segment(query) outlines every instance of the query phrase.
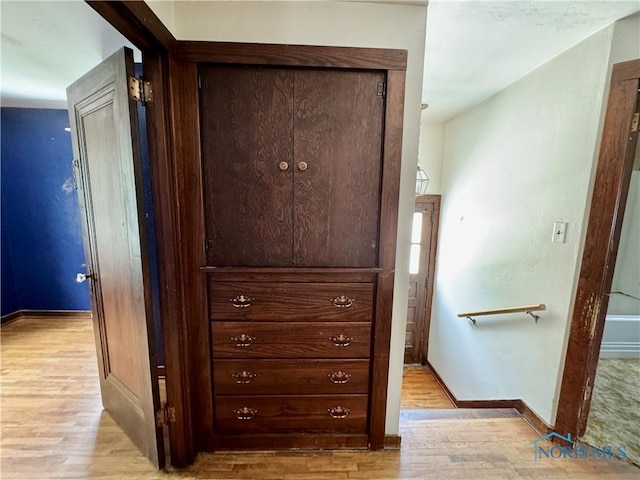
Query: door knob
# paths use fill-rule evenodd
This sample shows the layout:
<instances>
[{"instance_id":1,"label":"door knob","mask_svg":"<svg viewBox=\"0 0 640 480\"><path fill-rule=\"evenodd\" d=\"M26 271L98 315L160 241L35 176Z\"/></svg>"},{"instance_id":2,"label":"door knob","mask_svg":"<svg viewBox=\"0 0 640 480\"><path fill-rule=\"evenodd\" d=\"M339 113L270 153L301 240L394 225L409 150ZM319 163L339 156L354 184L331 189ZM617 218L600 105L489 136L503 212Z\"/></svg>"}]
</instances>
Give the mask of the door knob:
<instances>
[{"instance_id":1,"label":"door knob","mask_svg":"<svg viewBox=\"0 0 640 480\"><path fill-rule=\"evenodd\" d=\"M308 166L307 162L301 161L298 166L298 167L300 171L304 171L307 170Z\"/></svg>"},{"instance_id":2,"label":"door knob","mask_svg":"<svg viewBox=\"0 0 640 480\"><path fill-rule=\"evenodd\" d=\"M86 281L87 279L91 279L95 277L94 276L92 273L78 273L76 277L76 282L78 283L82 283Z\"/></svg>"}]
</instances>

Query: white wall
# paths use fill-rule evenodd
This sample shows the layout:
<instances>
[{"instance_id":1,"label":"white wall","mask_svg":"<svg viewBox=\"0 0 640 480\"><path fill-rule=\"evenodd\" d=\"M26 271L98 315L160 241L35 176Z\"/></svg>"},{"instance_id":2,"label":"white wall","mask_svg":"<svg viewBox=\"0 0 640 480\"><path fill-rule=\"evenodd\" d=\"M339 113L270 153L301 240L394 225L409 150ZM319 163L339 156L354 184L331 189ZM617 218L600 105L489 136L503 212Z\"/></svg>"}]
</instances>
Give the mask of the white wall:
<instances>
[{"instance_id":1,"label":"white wall","mask_svg":"<svg viewBox=\"0 0 640 480\"><path fill-rule=\"evenodd\" d=\"M563 364L564 341L569 322L591 175L593 166L613 28L609 27L557 57L477 107L446 124L442 189L443 199L434 301L431 323L429 360L458 399L523 399L545 422L554 423L557 381ZM535 303L548 304L537 325L525 314L478 317L476 327L455 316L460 312L523 305ZM566 243L551 243L553 221L568 222Z\"/></svg>"},{"instance_id":2,"label":"white wall","mask_svg":"<svg viewBox=\"0 0 640 480\"><path fill-rule=\"evenodd\" d=\"M409 54L406 85L401 186L394 300L386 432L394 435L398 430L408 287L408 273L410 233L415 187L415 170L418 146L427 7L418 5L324 2L244 2L202 2L180 1L173 4L174 26L171 32L180 40L243 42L365 47L407 49ZM151 4L162 21L167 12Z\"/></svg>"},{"instance_id":3,"label":"white wall","mask_svg":"<svg viewBox=\"0 0 640 480\"><path fill-rule=\"evenodd\" d=\"M427 190L427 194L441 194L441 189L442 166L444 151L445 122L440 122L428 121L426 118L426 111L422 111L420 127L419 148L418 158L420 167L424 170L429 178Z\"/></svg>"}]
</instances>

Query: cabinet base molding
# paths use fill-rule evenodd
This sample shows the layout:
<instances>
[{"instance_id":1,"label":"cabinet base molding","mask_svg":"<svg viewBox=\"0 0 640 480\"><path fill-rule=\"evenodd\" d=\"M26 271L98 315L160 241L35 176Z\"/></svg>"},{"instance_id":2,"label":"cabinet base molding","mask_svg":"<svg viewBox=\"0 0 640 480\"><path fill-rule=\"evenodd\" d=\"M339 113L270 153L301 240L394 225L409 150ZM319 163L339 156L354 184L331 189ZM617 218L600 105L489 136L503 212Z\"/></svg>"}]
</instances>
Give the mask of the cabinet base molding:
<instances>
[{"instance_id":1,"label":"cabinet base molding","mask_svg":"<svg viewBox=\"0 0 640 480\"><path fill-rule=\"evenodd\" d=\"M400 449L401 445L401 436L397 435L393 435L387 434L389 435L385 435L384 442L384 448L388 450L395 450Z\"/></svg>"},{"instance_id":2,"label":"cabinet base molding","mask_svg":"<svg viewBox=\"0 0 640 480\"><path fill-rule=\"evenodd\" d=\"M216 451L239 450L269 450L292 449L368 449L368 435L363 434L256 434L254 435L219 435L214 438L212 448Z\"/></svg>"}]
</instances>

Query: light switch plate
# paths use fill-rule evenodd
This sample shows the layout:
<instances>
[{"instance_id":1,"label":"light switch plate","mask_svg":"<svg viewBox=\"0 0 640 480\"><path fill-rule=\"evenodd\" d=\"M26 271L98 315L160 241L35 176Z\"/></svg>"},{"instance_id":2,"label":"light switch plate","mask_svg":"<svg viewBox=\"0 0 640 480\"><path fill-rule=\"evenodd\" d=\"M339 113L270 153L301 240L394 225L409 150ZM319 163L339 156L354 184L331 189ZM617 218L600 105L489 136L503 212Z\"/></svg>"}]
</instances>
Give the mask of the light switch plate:
<instances>
[{"instance_id":1,"label":"light switch plate","mask_svg":"<svg viewBox=\"0 0 640 480\"><path fill-rule=\"evenodd\" d=\"M556 221L553 226L553 230L552 241L554 243L565 243L567 226L567 222Z\"/></svg>"}]
</instances>

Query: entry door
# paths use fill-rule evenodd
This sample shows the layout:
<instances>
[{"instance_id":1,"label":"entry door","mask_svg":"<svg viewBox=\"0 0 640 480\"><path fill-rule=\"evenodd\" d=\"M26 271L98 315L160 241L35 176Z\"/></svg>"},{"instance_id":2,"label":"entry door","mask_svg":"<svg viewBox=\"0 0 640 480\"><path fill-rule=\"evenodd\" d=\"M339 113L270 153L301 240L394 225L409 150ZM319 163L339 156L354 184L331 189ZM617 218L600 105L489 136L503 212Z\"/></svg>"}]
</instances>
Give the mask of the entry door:
<instances>
[{"instance_id":1,"label":"entry door","mask_svg":"<svg viewBox=\"0 0 640 480\"><path fill-rule=\"evenodd\" d=\"M154 339L144 221L141 166L136 105L128 96L127 80L134 72L133 53L124 47L67 88L74 157L74 166L83 223L83 236L92 305L102 400L106 410L139 448L158 467L164 467L164 454L161 429L156 428L155 413L160 404L154 352Z\"/></svg>"},{"instance_id":2,"label":"entry door","mask_svg":"<svg viewBox=\"0 0 640 480\"><path fill-rule=\"evenodd\" d=\"M405 353L404 360L405 364L426 364L427 358L427 351L434 278L438 220L439 216L440 197L436 195L424 195L416 198L411 239L409 289L405 343Z\"/></svg>"}]
</instances>

